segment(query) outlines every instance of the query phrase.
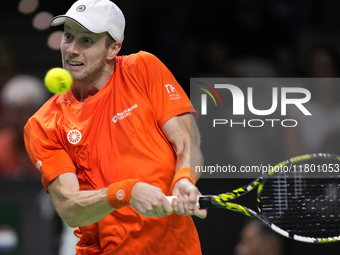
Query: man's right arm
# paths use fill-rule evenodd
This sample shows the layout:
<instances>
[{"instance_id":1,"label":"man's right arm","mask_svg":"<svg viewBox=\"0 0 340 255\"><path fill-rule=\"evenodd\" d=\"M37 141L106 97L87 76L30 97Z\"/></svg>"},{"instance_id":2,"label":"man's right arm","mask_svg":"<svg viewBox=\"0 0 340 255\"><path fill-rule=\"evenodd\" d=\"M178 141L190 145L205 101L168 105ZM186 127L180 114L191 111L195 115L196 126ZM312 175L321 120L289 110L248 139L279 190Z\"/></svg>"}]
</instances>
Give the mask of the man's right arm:
<instances>
[{"instance_id":1,"label":"man's right arm","mask_svg":"<svg viewBox=\"0 0 340 255\"><path fill-rule=\"evenodd\" d=\"M79 191L79 183L77 177L74 173L66 173L60 175L48 185L48 190L51 196L55 208L59 216L71 227L88 226L102 219L114 210L109 204L107 198L107 188L96 190L91 190Z\"/></svg>"},{"instance_id":2,"label":"man's right arm","mask_svg":"<svg viewBox=\"0 0 340 255\"><path fill-rule=\"evenodd\" d=\"M48 185L48 190L51 196L55 208L59 216L71 227L87 226L97 222L102 219L114 210L110 205L107 199L108 186L107 188L96 190L90 190L80 191L77 176L73 173L67 173L60 175ZM132 189L130 201L130 205L134 208L141 214L147 217L156 217L160 216L162 217L173 212L172 207L161 190L161 189L143 182L137 182Z\"/></svg>"}]
</instances>

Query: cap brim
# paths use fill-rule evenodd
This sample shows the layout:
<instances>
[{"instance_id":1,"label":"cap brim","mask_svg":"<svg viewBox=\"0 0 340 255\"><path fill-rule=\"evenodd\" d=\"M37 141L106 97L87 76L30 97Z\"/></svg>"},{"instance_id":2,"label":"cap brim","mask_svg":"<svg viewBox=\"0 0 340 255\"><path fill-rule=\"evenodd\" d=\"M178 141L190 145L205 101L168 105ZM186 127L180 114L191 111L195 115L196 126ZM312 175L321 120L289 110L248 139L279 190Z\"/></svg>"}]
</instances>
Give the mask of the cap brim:
<instances>
[{"instance_id":1,"label":"cap brim","mask_svg":"<svg viewBox=\"0 0 340 255\"><path fill-rule=\"evenodd\" d=\"M66 19L66 16L62 15L60 15L55 17L50 21L50 25L52 26L56 26L64 24Z\"/></svg>"},{"instance_id":2,"label":"cap brim","mask_svg":"<svg viewBox=\"0 0 340 255\"><path fill-rule=\"evenodd\" d=\"M88 19L83 16L74 14L70 15L60 15L53 18L50 22L51 26L56 26L64 24L66 20L66 18L68 18L74 21L83 27L87 30L93 32L93 33L97 33L108 32L108 29L102 24L98 22L93 21Z\"/></svg>"}]
</instances>

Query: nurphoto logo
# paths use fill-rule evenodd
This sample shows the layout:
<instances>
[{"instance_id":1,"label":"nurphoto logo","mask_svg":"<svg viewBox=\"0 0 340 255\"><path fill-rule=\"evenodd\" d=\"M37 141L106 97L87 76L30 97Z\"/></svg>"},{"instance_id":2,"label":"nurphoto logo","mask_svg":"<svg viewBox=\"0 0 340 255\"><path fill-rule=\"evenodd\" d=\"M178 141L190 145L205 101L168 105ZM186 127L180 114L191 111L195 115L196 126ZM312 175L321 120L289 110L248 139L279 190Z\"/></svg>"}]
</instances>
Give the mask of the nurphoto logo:
<instances>
[{"instance_id":1,"label":"nurphoto logo","mask_svg":"<svg viewBox=\"0 0 340 255\"><path fill-rule=\"evenodd\" d=\"M311 93L308 89L300 87L283 86L281 87L266 87L266 91L270 91L270 92L266 99L271 102L270 106L263 109L256 108L253 102L261 101L263 97L257 98L255 92L258 87L249 86L243 87L243 91L238 85L227 83L215 83L210 85L206 83L198 81L194 83L196 87L196 93L198 88L201 92L200 97L201 115L208 115L212 112L221 114L221 118L214 118L212 122L213 126L229 124L231 128L236 125L240 125L246 127L261 127L268 123L272 128L276 124L280 123L282 127L294 127L298 125L297 119L280 119L276 116L287 116L287 107L292 107L298 110L305 116L312 116L312 113L307 109L306 104L311 100ZM258 118L248 119L227 119L222 116L226 111L232 111L232 116L250 116L251 113ZM224 107L222 108L214 108L208 109L208 100L212 100L215 106ZM222 105L222 100L226 104ZM275 114L275 118L270 117ZM228 95L227 99L223 98ZM196 85L200 83L200 87ZM231 95L232 100L229 99Z\"/></svg>"}]
</instances>

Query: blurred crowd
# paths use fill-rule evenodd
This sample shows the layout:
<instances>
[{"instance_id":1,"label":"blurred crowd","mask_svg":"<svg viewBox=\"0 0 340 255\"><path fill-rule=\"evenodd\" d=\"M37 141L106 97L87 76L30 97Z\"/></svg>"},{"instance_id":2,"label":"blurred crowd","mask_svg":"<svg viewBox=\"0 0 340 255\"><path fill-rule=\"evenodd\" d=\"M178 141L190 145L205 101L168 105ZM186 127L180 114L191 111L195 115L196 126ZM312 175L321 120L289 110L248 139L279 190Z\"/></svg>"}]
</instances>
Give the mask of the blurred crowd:
<instances>
[{"instance_id":1,"label":"blurred crowd","mask_svg":"<svg viewBox=\"0 0 340 255\"><path fill-rule=\"evenodd\" d=\"M282 236L272 230L258 221L254 219L248 219L244 225L240 233L240 237L234 250L234 255L284 255L289 254L287 250L287 240Z\"/></svg>"},{"instance_id":2,"label":"blurred crowd","mask_svg":"<svg viewBox=\"0 0 340 255\"><path fill-rule=\"evenodd\" d=\"M336 77L339 71L340 19L338 14L340 10L340 3L336 0L300 0L294 1L282 0L196 1L176 1L166 5L166 1L160 1L156 10L159 14L161 22L158 22L152 38L154 43L155 54L165 61L169 67L185 87L190 77L210 76L215 77ZM148 39L145 43L150 43Z\"/></svg>"},{"instance_id":3,"label":"blurred crowd","mask_svg":"<svg viewBox=\"0 0 340 255\"><path fill-rule=\"evenodd\" d=\"M11 179L18 181L22 181L28 178L40 178L40 174L32 164L28 157L24 146L23 133L23 128L26 122L31 115L38 110L41 105L48 99L48 94L41 79L32 74L20 74L20 58L8 42L4 41L0 41L0 121L0 178Z\"/></svg>"}]
</instances>

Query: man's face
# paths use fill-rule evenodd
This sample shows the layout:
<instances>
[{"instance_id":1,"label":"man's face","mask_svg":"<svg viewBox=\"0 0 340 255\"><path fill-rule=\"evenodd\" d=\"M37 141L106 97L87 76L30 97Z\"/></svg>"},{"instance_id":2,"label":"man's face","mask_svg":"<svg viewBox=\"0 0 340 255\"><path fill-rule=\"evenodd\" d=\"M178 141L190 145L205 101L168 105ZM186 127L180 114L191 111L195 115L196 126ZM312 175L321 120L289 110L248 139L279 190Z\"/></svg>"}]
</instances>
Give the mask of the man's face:
<instances>
[{"instance_id":1,"label":"man's face","mask_svg":"<svg viewBox=\"0 0 340 255\"><path fill-rule=\"evenodd\" d=\"M105 46L106 38L106 33L95 34L85 29L77 23L69 19L66 19L64 27L64 32L61 44L61 48L63 67L70 72L74 80L82 82L89 82L100 77L105 70L105 65L108 55L108 50Z\"/></svg>"}]
</instances>

